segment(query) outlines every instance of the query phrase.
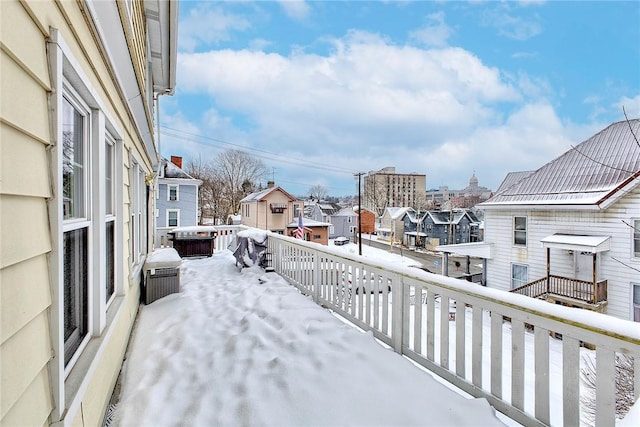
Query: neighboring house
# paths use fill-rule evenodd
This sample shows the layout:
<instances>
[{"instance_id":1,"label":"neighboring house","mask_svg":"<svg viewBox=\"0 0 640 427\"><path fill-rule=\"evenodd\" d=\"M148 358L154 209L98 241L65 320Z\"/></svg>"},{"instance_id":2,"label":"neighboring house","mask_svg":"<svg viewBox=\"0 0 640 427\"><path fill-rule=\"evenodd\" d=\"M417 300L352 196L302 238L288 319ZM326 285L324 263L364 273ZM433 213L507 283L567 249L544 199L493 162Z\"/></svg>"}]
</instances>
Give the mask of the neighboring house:
<instances>
[{"instance_id":1,"label":"neighboring house","mask_svg":"<svg viewBox=\"0 0 640 427\"><path fill-rule=\"evenodd\" d=\"M157 181L158 190L156 194L156 245L167 245L167 234L172 228L198 225L198 190L203 181L193 178L182 169L182 157L171 156L171 161L161 159L160 171Z\"/></svg>"},{"instance_id":2,"label":"neighboring house","mask_svg":"<svg viewBox=\"0 0 640 427\"><path fill-rule=\"evenodd\" d=\"M315 202L305 206L304 217L310 218L320 222L330 222L330 218L337 213L343 208L337 204L325 202Z\"/></svg>"},{"instance_id":3,"label":"neighboring house","mask_svg":"<svg viewBox=\"0 0 640 427\"><path fill-rule=\"evenodd\" d=\"M303 239L307 241L318 243L324 245L328 245L328 239L330 223L321 222L308 218L303 218ZM295 237L298 229L298 220L297 217L287 225L286 235Z\"/></svg>"},{"instance_id":4,"label":"neighboring house","mask_svg":"<svg viewBox=\"0 0 640 427\"><path fill-rule=\"evenodd\" d=\"M640 212L640 148L633 134L640 135L640 119L614 123L536 171L506 177L512 182L503 184L499 193L478 207L485 210L485 242L493 247L487 254L487 286L510 291L519 287L519 293L542 297L554 302L600 311L624 319L640 321Z\"/></svg>"},{"instance_id":5,"label":"neighboring house","mask_svg":"<svg viewBox=\"0 0 640 427\"><path fill-rule=\"evenodd\" d=\"M384 213L380 218L380 225L378 226L377 233L379 239L388 240L392 240L395 242L402 242L404 238L404 223L403 218L407 211L415 212L411 207L387 207L384 212Z\"/></svg>"},{"instance_id":6,"label":"neighboring house","mask_svg":"<svg viewBox=\"0 0 640 427\"><path fill-rule=\"evenodd\" d=\"M273 181L269 181L267 189L255 192L247 196L240 201L242 224L247 226L271 231L284 234L288 224L302 212L303 206L303 202L290 194L280 187L275 185Z\"/></svg>"},{"instance_id":7,"label":"neighboring house","mask_svg":"<svg viewBox=\"0 0 640 427\"><path fill-rule=\"evenodd\" d=\"M357 221L357 215L352 208L344 208L330 217L331 227L329 233L329 237L332 238L343 236L348 238L353 242L356 231Z\"/></svg>"},{"instance_id":8,"label":"neighboring house","mask_svg":"<svg viewBox=\"0 0 640 427\"><path fill-rule=\"evenodd\" d=\"M428 211L424 213L409 212L404 216L403 220L405 224L405 244L412 246L428 246L445 245L451 243L467 243L480 241L480 222L474 213L468 210L454 210L452 211Z\"/></svg>"},{"instance_id":9,"label":"neighboring house","mask_svg":"<svg viewBox=\"0 0 640 427\"><path fill-rule=\"evenodd\" d=\"M359 220L361 224L361 233L369 234L373 234L376 232L375 228L376 216L374 212L367 209L363 208L360 216L359 211L357 205L354 209L355 214L357 215Z\"/></svg>"},{"instance_id":10,"label":"neighboring house","mask_svg":"<svg viewBox=\"0 0 640 427\"><path fill-rule=\"evenodd\" d=\"M138 309L144 261L151 248L155 199L153 178L159 162L153 121L156 95L174 92L177 51L177 2L153 1L44 1L0 1L2 60L2 88L0 94L1 173L0 178L0 281L3 287L0 302L0 361L0 425L100 426L113 391Z\"/></svg>"}]
</instances>

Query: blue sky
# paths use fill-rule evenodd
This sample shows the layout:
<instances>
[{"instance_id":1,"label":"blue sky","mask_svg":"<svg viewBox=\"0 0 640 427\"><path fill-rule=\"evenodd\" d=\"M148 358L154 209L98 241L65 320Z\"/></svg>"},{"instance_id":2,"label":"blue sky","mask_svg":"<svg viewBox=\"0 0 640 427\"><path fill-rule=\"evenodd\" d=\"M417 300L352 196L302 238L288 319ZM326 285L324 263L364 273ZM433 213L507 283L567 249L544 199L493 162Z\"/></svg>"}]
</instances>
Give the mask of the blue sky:
<instances>
[{"instance_id":1,"label":"blue sky","mask_svg":"<svg viewBox=\"0 0 640 427\"><path fill-rule=\"evenodd\" d=\"M324 185L333 196L357 194L354 173L374 171L393 165L398 173L424 173L428 189L446 185L453 189L464 188L474 172L482 186L495 189L509 171L535 170L613 122L624 119L622 106L630 118L640 117L640 1L535 1L513 2L481 1L348 1L231 1L180 1L177 89L174 97L161 97L161 155L208 160L227 148L240 148L262 160L279 186L296 195L304 196L312 185Z\"/></svg>"}]
</instances>

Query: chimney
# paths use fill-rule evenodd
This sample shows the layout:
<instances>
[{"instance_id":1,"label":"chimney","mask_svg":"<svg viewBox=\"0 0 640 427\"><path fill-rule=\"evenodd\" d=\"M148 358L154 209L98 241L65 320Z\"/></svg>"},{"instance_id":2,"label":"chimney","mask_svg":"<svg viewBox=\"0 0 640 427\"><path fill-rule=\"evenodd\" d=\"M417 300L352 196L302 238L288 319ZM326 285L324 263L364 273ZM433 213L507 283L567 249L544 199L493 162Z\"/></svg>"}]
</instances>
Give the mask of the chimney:
<instances>
[{"instance_id":1,"label":"chimney","mask_svg":"<svg viewBox=\"0 0 640 427\"><path fill-rule=\"evenodd\" d=\"M267 187L270 188L274 188L275 184L275 182L271 180L270 179L267 183Z\"/></svg>"},{"instance_id":2,"label":"chimney","mask_svg":"<svg viewBox=\"0 0 640 427\"><path fill-rule=\"evenodd\" d=\"M171 163L175 164L177 166L181 169L182 169L182 157L180 156L173 156L172 154L171 159Z\"/></svg>"}]
</instances>

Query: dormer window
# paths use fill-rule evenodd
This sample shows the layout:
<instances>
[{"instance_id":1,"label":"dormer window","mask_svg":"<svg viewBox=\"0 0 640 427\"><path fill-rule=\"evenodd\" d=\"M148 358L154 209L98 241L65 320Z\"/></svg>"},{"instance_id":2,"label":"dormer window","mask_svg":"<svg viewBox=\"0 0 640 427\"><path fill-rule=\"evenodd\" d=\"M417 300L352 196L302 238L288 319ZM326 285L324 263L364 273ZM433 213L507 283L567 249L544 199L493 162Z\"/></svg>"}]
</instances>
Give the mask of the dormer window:
<instances>
[{"instance_id":1,"label":"dormer window","mask_svg":"<svg viewBox=\"0 0 640 427\"><path fill-rule=\"evenodd\" d=\"M270 204L271 213L280 213L280 214L284 212L286 208L286 204L284 203L274 203Z\"/></svg>"}]
</instances>

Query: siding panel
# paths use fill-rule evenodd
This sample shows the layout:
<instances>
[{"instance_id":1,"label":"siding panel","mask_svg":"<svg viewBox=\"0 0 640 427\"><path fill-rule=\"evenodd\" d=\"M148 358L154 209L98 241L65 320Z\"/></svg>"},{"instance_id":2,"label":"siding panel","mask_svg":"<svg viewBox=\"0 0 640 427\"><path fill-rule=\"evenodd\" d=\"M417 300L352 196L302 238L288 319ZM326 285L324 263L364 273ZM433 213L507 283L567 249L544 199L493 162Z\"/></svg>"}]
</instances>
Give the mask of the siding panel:
<instances>
[{"instance_id":1,"label":"siding panel","mask_svg":"<svg viewBox=\"0 0 640 427\"><path fill-rule=\"evenodd\" d=\"M43 369L38 374L32 383L28 386L20 400L15 403L2 419L1 425L12 426L49 426L49 416L53 407L53 403L51 398L49 378L47 370Z\"/></svg>"},{"instance_id":2,"label":"siding panel","mask_svg":"<svg viewBox=\"0 0 640 427\"><path fill-rule=\"evenodd\" d=\"M2 344L0 348L2 356L0 363L1 368L0 376L2 387L2 398L0 402L0 415L3 419L10 409L26 391L32 382L46 370L46 366L51 356L51 348L48 321L46 312L43 312L11 338Z\"/></svg>"},{"instance_id":3,"label":"siding panel","mask_svg":"<svg viewBox=\"0 0 640 427\"><path fill-rule=\"evenodd\" d=\"M0 60L2 64L2 73L0 73L0 83L3 99L0 114L3 119L30 135L43 141L49 141L49 122L47 98L47 92L12 59L3 50Z\"/></svg>"},{"instance_id":4,"label":"siding panel","mask_svg":"<svg viewBox=\"0 0 640 427\"><path fill-rule=\"evenodd\" d=\"M9 338L50 306L51 302L50 291L48 285L48 266L46 256L42 255L4 269L0 270L0 282L2 298L0 300L0 343L4 343Z\"/></svg>"},{"instance_id":5,"label":"siding panel","mask_svg":"<svg viewBox=\"0 0 640 427\"><path fill-rule=\"evenodd\" d=\"M0 146L0 194L7 194L49 197L51 193L49 182L49 169L46 152L46 146L39 141L35 140L11 127L3 125L0 129L0 138L3 142ZM29 173L24 173L24 158L29 159Z\"/></svg>"},{"instance_id":6,"label":"siding panel","mask_svg":"<svg viewBox=\"0 0 640 427\"><path fill-rule=\"evenodd\" d=\"M0 216L2 220L2 234L0 238L0 267L6 267L48 252L52 249L50 243L47 210L44 199L36 198L0 195Z\"/></svg>"}]
</instances>

